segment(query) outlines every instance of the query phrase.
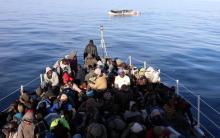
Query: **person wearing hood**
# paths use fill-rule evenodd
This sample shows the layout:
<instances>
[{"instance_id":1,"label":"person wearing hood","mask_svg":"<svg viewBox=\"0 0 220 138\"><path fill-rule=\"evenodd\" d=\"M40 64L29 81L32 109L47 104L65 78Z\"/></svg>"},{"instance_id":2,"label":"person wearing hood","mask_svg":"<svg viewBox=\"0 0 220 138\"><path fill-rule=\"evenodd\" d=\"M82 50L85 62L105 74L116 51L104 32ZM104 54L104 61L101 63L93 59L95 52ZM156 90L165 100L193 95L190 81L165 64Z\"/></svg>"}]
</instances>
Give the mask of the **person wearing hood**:
<instances>
[{"instance_id":1,"label":"person wearing hood","mask_svg":"<svg viewBox=\"0 0 220 138\"><path fill-rule=\"evenodd\" d=\"M96 44L95 46L93 40L90 40L88 45L86 47L84 51L84 60L86 58L89 53L90 55L91 53L92 57L97 57L98 55Z\"/></svg>"},{"instance_id":2,"label":"person wearing hood","mask_svg":"<svg viewBox=\"0 0 220 138\"><path fill-rule=\"evenodd\" d=\"M53 71L50 67L46 67L46 71L44 75L44 80L47 86L48 85L52 85L50 86L55 87L59 85L59 79L57 73Z\"/></svg>"},{"instance_id":3,"label":"person wearing hood","mask_svg":"<svg viewBox=\"0 0 220 138\"><path fill-rule=\"evenodd\" d=\"M115 77L115 81L114 82L115 88L121 89L122 84L123 85L125 85L129 86L130 84L130 79L126 74L125 76L125 71L124 73L123 69L120 68L118 71L118 76Z\"/></svg>"},{"instance_id":4,"label":"person wearing hood","mask_svg":"<svg viewBox=\"0 0 220 138\"><path fill-rule=\"evenodd\" d=\"M35 128L34 119L34 115L33 110L28 110L23 117L22 120L21 124L19 125L17 134L17 138L35 138Z\"/></svg>"}]
</instances>

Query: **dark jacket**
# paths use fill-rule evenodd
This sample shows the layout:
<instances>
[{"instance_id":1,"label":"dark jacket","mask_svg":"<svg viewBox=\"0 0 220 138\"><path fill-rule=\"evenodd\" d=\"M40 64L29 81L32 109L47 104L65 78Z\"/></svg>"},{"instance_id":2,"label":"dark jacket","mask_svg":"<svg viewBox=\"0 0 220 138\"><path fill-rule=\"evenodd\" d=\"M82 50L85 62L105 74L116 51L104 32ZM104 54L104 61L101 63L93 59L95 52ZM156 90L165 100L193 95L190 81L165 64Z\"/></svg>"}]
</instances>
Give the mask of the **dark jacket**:
<instances>
[{"instance_id":1,"label":"dark jacket","mask_svg":"<svg viewBox=\"0 0 220 138\"><path fill-rule=\"evenodd\" d=\"M94 57L97 57L98 55L97 49L96 45L93 44L93 42L90 42L86 47L84 51L84 60L86 58L88 54L90 54Z\"/></svg>"}]
</instances>

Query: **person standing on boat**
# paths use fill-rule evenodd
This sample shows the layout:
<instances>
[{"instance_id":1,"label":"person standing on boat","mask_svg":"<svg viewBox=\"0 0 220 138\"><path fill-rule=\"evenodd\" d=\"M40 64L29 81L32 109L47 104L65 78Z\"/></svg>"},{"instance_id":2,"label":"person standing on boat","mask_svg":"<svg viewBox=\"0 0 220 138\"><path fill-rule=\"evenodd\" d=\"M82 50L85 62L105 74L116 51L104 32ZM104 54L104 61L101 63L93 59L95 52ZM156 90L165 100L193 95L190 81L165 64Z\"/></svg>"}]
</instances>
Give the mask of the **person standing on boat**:
<instances>
[{"instance_id":1,"label":"person standing on boat","mask_svg":"<svg viewBox=\"0 0 220 138\"><path fill-rule=\"evenodd\" d=\"M84 60L86 58L88 54L90 54L94 57L97 57L98 55L97 48L93 41L94 40L90 40L88 45L86 47L84 51Z\"/></svg>"},{"instance_id":2,"label":"person standing on boat","mask_svg":"<svg viewBox=\"0 0 220 138\"><path fill-rule=\"evenodd\" d=\"M118 76L115 77L115 81L114 82L115 88L121 89L122 84L123 85L125 85L129 86L130 84L130 79L127 75L126 76L124 71L121 67L118 71Z\"/></svg>"}]
</instances>

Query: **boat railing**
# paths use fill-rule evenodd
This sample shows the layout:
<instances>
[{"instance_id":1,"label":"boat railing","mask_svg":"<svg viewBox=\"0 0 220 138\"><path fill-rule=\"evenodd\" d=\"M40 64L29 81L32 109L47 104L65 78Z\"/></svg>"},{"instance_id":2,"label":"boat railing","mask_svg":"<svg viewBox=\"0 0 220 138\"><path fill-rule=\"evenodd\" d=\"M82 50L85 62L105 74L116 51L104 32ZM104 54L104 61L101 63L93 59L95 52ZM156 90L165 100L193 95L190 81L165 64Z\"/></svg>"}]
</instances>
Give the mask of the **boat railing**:
<instances>
[{"instance_id":1,"label":"boat railing","mask_svg":"<svg viewBox=\"0 0 220 138\"><path fill-rule=\"evenodd\" d=\"M198 124L194 127L196 131L195 133L199 136L203 136L214 137L218 135L219 135L220 129L220 112L207 102L207 100L200 95L195 93L190 89L180 82L180 80L173 77L162 71L157 67L152 64L151 61L144 61L130 56L126 59L122 59L127 63L130 65L135 65L138 67L142 67L146 68L150 66L160 71L161 82L167 85L168 86L175 86L176 90L176 94L180 96L186 100L191 106L191 110L194 117L194 119L197 123Z\"/></svg>"},{"instance_id":2,"label":"boat railing","mask_svg":"<svg viewBox=\"0 0 220 138\"><path fill-rule=\"evenodd\" d=\"M2 112L7 110L12 101L15 101L17 98L18 100L18 98L20 94L20 90L24 88L26 89L24 90L32 90L38 87L40 83L39 81L42 75L38 76L30 81L24 84L21 84L21 87L14 90L10 92L6 95L0 99L0 111Z\"/></svg>"}]
</instances>

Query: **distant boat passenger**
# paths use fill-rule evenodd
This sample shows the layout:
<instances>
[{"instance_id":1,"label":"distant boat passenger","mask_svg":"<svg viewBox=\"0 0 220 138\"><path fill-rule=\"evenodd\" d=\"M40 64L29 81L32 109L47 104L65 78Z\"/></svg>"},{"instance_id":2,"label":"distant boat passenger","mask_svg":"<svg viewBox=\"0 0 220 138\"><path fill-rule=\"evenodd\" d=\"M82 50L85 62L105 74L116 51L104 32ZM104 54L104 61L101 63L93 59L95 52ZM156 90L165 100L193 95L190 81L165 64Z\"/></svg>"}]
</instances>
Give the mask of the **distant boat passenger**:
<instances>
[{"instance_id":1,"label":"distant boat passenger","mask_svg":"<svg viewBox=\"0 0 220 138\"><path fill-rule=\"evenodd\" d=\"M90 55L91 53L92 57L97 57L98 55L96 44L95 46L93 40L90 40L88 45L86 47L84 51L84 60L86 58L89 53Z\"/></svg>"}]
</instances>

